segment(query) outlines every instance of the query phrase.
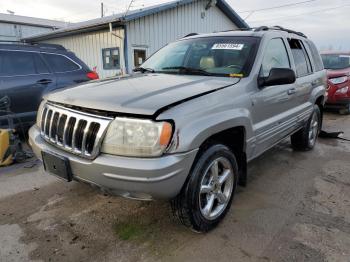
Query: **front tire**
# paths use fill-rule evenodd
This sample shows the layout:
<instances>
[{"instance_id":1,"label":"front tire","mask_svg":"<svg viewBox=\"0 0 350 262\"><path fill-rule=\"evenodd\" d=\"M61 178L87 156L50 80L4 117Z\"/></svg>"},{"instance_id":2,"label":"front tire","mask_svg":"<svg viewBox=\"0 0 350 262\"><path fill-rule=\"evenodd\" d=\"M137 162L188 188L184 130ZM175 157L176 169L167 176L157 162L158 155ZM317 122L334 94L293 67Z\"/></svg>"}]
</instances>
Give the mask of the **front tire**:
<instances>
[{"instance_id":1,"label":"front tire","mask_svg":"<svg viewBox=\"0 0 350 262\"><path fill-rule=\"evenodd\" d=\"M209 147L201 153L200 157L195 162L188 179L181 192L171 203L174 216L183 224L188 227L197 232L206 232L214 228L224 217L230 208L235 190L237 185L238 177L238 166L235 156L227 146L220 144L216 144Z\"/></svg>"},{"instance_id":2,"label":"front tire","mask_svg":"<svg viewBox=\"0 0 350 262\"><path fill-rule=\"evenodd\" d=\"M291 136L291 141L292 147L296 150L307 151L313 149L316 143L319 133L321 129L322 121L321 113L320 109L318 105L314 105L314 109L312 114L310 118L304 128L300 130Z\"/></svg>"}]
</instances>

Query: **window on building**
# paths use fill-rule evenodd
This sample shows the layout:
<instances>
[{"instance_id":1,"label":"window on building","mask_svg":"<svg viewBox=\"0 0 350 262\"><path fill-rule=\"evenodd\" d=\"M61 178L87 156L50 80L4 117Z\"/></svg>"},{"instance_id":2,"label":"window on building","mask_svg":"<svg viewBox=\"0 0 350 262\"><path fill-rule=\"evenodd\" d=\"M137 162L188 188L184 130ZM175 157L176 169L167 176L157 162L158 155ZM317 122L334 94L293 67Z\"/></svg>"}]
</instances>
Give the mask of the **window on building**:
<instances>
[{"instance_id":1,"label":"window on building","mask_svg":"<svg viewBox=\"0 0 350 262\"><path fill-rule=\"evenodd\" d=\"M297 77L302 77L307 75L311 73L312 71L311 67L311 63L307 54L301 41L296 39L290 39L289 42L290 48L291 48L296 68L296 73Z\"/></svg>"},{"instance_id":2,"label":"window on building","mask_svg":"<svg viewBox=\"0 0 350 262\"><path fill-rule=\"evenodd\" d=\"M50 54L43 54L43 55L50 66L55 73L60 73L74 71L80 69L80 68L78 65L68 58L62 55Z\"/></svg>"},{"instance_id":3,"label":"window on building","mask_svg":"<svg viewBox=\"0 0 350 262\"><path fill-rule=\"evenodd\" d=\"M34 62L33 53L29 52L11 51L0 51L0 55L2 58L1 64L2 62L0 75L7 76L12 76L29 75L36 74L35 66Z\"/></svg>"},{"instance_id":4,"label":"window on building","mask_svg":"<svg viewBox=\"0 0 350 262\"><path fill-rule=\"evenodd\" d=\"M142 63L143 64L146 59L146 50L144 49L134 49L134 65L135 67L139 67Z\"/></svg>"},{"instance_id":5,"label":"window on building","mask_svg":"<svg viewBox=\"0 0 350 262\"><path fill-rule=\"evenodd\" d=\"M120 53L119 48L104 48L106 49L102 49L103 67L103 69L107 70L112 69L120 69Z\"/></svg>"},{"instance_id":6,"label":"window on building","mask_svg":"<svg viewBox=\"0 0 350 262\"><path fill-rule=\"evenodd\" d=\"M263 60L261 69L260 74L263 77L268 77L270 72L272 68L290 68L290 63L287 51L284 43L282 39L280 38L275 38L277 39L272 39L268 44Z\"/></svg>"}]
</instances>

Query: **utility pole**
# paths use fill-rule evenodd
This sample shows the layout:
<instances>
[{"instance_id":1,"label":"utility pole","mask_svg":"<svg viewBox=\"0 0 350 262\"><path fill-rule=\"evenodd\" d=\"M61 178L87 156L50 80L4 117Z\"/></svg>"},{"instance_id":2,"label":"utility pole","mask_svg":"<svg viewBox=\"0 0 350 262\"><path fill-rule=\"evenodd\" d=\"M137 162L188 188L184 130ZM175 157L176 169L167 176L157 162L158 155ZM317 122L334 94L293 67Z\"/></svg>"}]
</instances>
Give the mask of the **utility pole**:
<instances>
[{"instance_id":1,"label":"utility pole","mask_svg":"<svg viewBox=\"0 0 350 262\"><path fill-rule=\"evenodd\" d=\"M101 3L101 18L105 17L104 16L104 5L102 1Z\"/></svg>"}]
</instances>

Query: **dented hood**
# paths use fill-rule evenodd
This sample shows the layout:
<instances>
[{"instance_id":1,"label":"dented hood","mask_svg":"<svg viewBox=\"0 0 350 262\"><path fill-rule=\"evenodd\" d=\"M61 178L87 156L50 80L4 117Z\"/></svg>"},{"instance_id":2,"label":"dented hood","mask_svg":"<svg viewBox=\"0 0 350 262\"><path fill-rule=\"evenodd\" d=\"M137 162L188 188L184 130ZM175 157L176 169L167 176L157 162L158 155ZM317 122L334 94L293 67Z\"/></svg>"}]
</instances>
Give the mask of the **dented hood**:
<instances>
[{"instance_id":1,"label":"dented hood","mask_svg":"<svg viewBox=\"0 0 350 262\"><path fill-rule=\"evenodd\" d=\"M62 90L51 93L45 96L48 101L87 108L115 112L145 115L153 115L159 110L165 107L210 92L238 83L239 79L235 78L203 76L182 75L160 74L140 74L140 75L118 79L112 79L93 82Z\"/></svg>"}]
</instances>

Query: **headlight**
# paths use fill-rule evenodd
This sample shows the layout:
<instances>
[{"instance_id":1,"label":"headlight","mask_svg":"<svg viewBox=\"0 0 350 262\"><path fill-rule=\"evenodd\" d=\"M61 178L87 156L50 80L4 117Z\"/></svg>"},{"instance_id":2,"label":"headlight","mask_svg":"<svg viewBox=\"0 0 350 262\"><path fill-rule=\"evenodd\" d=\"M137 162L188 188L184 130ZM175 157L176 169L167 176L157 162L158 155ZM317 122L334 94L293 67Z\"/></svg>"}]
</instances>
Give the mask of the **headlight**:
<instances>
[{"instance_id":1,"label":"headlight","mask_svg":"<svg viewBox=\"0 0 350 262\"><path fill-rule=\"evenodd\" d=\"M36 123L38 127L41 127L42 115L43 110L45 103L45 101L42 101L37 112Z\"/></svg>"},{"instance_id":2,"label":"headlight","mask_svg":"<svg viewBox=\"0 0 350 262\"><path fill-rule=\"evenodd\" d=\"M115 118L110 125L105 136L101 150L103 153L127 156L159 156L163 154L169 143L172 136L173 126L168 122L156 122L149 120L144 120L125 118Z\"/></svg>"},{"instance_id":3,"label":"headlight","mask_svg":"<svg viewBox=\"0 0 350 262\"><path fill-rule=\"evenodd\" d=\"M341 88L336 91L337 94L347 94L347 93L349 89L350 88L346 86L346 87Z\"/></svg>"},{"instance_id":4,"label":"headlight","mask_svg":"<svg viewBox=\"0 0 350 262\"><path fill-rule=\"evenodd\" d=\"M345 82L349 79L348 78L347 76L341 76L343 77L339 77L330 79L328 80L333 84L340 84Z\"/></svg>"}]
</instances>

